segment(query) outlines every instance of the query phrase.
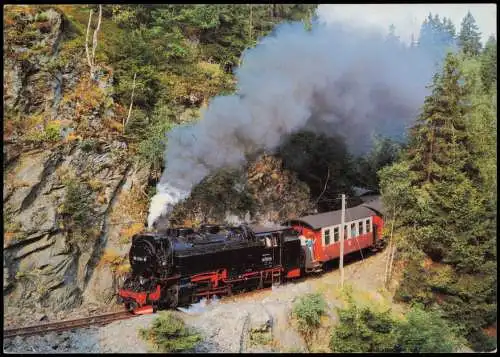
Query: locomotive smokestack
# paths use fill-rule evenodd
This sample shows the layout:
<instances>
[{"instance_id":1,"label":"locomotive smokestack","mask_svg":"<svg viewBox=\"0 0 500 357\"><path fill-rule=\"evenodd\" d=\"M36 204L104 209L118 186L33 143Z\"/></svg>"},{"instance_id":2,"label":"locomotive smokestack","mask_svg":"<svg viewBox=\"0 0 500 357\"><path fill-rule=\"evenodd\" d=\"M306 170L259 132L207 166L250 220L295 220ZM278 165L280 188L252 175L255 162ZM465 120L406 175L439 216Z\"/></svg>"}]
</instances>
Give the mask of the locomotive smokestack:
<instances>
[{"instance_id":1,"label":"locomotive smokestack","mask_svg":"<svg viewBox=\"0 0 500 357\"><path fill-rule=\"evenodd\" d=\"M160 215L167 215L175 204L189 195L191 188L215 169L244 164L246 155L261 150L273 150L289 134L304 128L343 135L351 150L358 153L368 148L372 134L377 131L388 137L403 136L405 127L415 118L427 92L425 85L431 81L435 60L421 47L409 47L397 41L389 41L381 34L373 33L365 29L355 29L341 23L325 25L315 23L311 31L307 31L301 23L279 25L272 35L263 38L257 46L244 52L245 63L237 70L238 94L215 97L197 124L175 128L168 133L168 143L164 158L166 167L157 186L157 195L152 199L148 221L150 227Z\"/></svg>"}]
</instances>

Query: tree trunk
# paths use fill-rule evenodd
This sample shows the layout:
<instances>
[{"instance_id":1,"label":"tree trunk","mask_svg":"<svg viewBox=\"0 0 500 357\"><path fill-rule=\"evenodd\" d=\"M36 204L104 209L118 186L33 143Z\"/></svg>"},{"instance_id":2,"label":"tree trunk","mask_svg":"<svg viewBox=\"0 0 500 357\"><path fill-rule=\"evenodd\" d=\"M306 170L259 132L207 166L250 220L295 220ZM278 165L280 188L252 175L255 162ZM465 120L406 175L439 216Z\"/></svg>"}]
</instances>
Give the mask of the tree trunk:
<instances>
[{"instance_id":1,"label":"tree trunk","mask_svg":"<svg viewBox=\"0 0 500 357\"><path fill-rule=\"evenodd\" d=\"M250 10L249 28L249 44L253 43L252 42L252 35L253 27L252 29L253 23L252 24L253 18L253 8L252 4L249 4Z\"/></svg>"},{"instance_id":2,"label":"tree trunk","mask_svg":"<svg viewBox=\"0 0 500 357\"><path fill-rule=\"evenodd\" d=\"M123 126L123 133L125 132L125 128L130 118L133 105L133 100L135 88L136 74L135 72L134 76L132 89L130 106L129 109L128 115L126 119L124 119Z\"/></svg>"},{"instance_id":3,"label":"tree trunk","mask_svg":"<svg viewBox=\"0 0 500 357\"><path fill-rule=\"evenodd\" d=\"M90 11L88 25L86 34L85 45L86 55L87 59L90 69L90 77L95 80L96 65L95 62L95 52L97 45L98 31L99 33L102 17L102 5L99 5L99 14L97 26L94 32L93 36L92 53L90 54L88 45L92 16L93 12L92 8Z\"/></svg>"}]
</instances>

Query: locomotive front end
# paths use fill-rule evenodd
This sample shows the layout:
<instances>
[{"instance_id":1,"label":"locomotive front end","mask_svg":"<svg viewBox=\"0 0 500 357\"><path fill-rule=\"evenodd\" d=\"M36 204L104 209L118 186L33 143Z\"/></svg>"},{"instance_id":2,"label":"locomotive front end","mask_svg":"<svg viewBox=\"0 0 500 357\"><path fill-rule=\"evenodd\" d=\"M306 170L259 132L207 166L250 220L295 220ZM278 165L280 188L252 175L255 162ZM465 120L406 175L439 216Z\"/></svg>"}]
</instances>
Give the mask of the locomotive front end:
<instances>
[{"instance_id":1,"label":"locomotive front end","mask_svg":"<svg viewBox=\"0 0 500 357\"><path fill-rule=\"evenodd\" d=\"M161 281L168 278L172 270L172 251L170 243L167 237L154 233L144 233L135 235L132 239L132 245L129 252L129 259L131 267L131 272L125 281L122 287L119 291L117 301L120 304L124 304L127 309L137 314L155 312L161 301Z\"/></svg>"}]
</instances>

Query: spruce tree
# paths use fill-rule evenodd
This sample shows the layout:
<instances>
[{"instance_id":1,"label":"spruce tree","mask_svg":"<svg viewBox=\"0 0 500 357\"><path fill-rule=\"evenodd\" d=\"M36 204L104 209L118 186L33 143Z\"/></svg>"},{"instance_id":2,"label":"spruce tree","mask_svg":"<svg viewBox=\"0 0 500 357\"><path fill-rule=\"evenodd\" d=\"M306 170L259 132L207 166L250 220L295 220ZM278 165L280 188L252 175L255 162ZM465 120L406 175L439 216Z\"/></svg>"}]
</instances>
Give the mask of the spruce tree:
<instances>
[{"instance_id":1,"label":"spruce tree","mask_svg":"<svg viewBox=\"0 0 500 357\"><path fill-rule=\"evenodd\" d=\"M477 109L471 96L471 85L466 83L458 56L450 54L446 57L442 73L435 75L431 86L432 92L425 100L422 112L411 131L408 150L403 160L380 171L383 200L388 209L390 217L396 212L396 234L404 239L399 245L415 262L409 264L396 296L407 301L421 302L428 306L437 304L444 314L473 345L477 350L487 350L491 344L481 330L494 322L496 318L496 234L496 203L484 187L481 171L477 169L477 159L482 157L475 147L477 140L472 140L471 113ZM424 257L430 258L433 263L428 267L422 267L421 262Z\"/></svg>"},{"instance_id":2,"label":"spruce tree","mask_svg":"<svg viewBox=\"0 0 500 357\"><path fill-rule=\"evenodd\" d=\"M430 13L421 26L420 33L419 45L436 56L436 58L442 59L449 48L455 44L455 29L453 23L445 17L441 20L438 14L434 15L434 16Z\"/></svg>"},{"instance_id":3,"label":"spruce tree","mask_svg":"<svg viewBox=\"0 0 500 357\"><path fill-rule=\"evenodd\" d=\"M480 40L481 34L474 18L469 11L462 21L461 25L461 29L458 38L459 45L464 53L471 56L475 56L479 55L482 46Z\"/></svg>"},{"instance_id":4,"label":"spruce tree","mask_svg":"<svg viewBox=\"0 0 500 357\"><path fill-rule=\"evenodd\" d=\"M490 92L491 88L495 86L497 79L497 42L495 36L490 36L485 46L485 48L481 56L481 79L483 83L483 87L486 92Z\"/></svg>"}]
</instances>

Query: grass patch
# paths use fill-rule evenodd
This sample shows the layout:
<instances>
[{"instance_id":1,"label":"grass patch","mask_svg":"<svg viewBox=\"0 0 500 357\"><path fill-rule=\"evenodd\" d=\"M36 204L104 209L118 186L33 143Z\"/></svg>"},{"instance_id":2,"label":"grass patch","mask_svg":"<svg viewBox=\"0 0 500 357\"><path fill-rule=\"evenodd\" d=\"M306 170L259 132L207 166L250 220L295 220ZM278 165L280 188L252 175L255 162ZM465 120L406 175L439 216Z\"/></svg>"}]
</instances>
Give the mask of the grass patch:
<instances>
[{"instance_id":1,"label":"grass patch","mask_svg":"<svg viewBox=\"0 0 500 357\"><path fill-rule=\"evenodd\" d=\"M272 334L268 331L265 332L261 331L250 331L250 344L253 345L269 345L273 341L272 336Z\"/></svg>"},{"instance_id":2,"label":"grass patch","mask_svg":"<svg viewBox=\"0 0 500 357\"><path fill-rule=\"evenodd\" d=\"M149 203L147 195L143 193L138 185L136 185L129 191L122 191L118 197L117 202L113 207L110 216L112 224L119 224L127 221L137 223L144 222L148 211ZM136 230L138 226L133 225L125 228L126 229ZM121 234L131 234L125 231Z\"/></svg>"},{"instance_id":3,"label":"grass patch","mask_svg":"<svg viewBox=\"0 0 500 357\"><path fill-rule=\"evenodd\" d=\"M162 352L183 352L193 350L196 344L202 340L201 336L197 333L187 328L182 319L170 312L160 312L159 316L153 321L152 326L148 329L139 329L139 336L150 343L152 346L153 351Z\"/></svg>"},{"instance_id":4,"label":"grass patch","mask_svg":"<svg viewBox=\"0 0 500 357\"><path fill-rule=\"evenodd\" d=\"M122 244L126 244L130 243L133 235L140 232L144 229L144 225L142 223L138 222L139 223L134 223L129 225L125 227L120 230L120 235L119 242Z\"/></svg>"},{"instance_id":5,"label":"grass patch","mask_svg":"<svg viewBox=\"0 0 500 357\"><path fill-rule=\"evenodd\" d=\"M104 265L116 266L120 264L121 264L125 257L122 256L115 251L110 249L106 249L101 259L101 263Z\"/></svg>"}]
</instances>

